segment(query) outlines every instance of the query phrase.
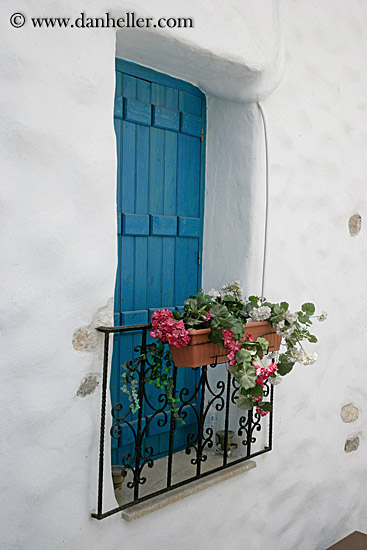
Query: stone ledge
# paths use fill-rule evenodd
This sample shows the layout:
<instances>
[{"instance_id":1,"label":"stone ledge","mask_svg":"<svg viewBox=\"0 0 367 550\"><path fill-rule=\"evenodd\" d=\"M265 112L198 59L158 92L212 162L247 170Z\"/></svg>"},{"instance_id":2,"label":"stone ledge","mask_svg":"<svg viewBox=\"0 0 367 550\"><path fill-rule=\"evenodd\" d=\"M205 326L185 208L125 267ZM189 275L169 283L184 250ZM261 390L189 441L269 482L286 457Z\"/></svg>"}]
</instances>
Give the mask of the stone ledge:
<instances>
[{"instance_id":1,"label":"stone ledge","mask_svg":"<svg viewBox=\"0 0 367 550\"><path fill-rule=\"evenodd\" d=\"M132 521L164 507L168 505L179 501L187 497L205 489L251 470L256 467L256 462L250 460L243 463L220 471L178 488L159 496L126 509L122 511L122 518L128 521Z\"/></svg>"}]
</instances>

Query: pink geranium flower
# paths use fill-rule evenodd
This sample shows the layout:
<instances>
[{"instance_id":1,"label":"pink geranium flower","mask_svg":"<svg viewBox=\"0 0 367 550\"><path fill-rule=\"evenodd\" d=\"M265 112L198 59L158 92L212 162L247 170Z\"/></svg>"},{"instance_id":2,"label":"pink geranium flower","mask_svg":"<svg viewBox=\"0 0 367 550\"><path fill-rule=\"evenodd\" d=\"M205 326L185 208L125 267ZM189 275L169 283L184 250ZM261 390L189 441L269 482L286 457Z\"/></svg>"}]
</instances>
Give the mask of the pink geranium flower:
<instances>
[{"instance_id":1,"label":"pink geranium flower","mask_svg":"<svg viewBox=\"0 0 367 550\"><path fill-rule=\"evenodd\" d=\"M158 310L153 313L152 324L153 331L150 332L151 336L176 348L187 346L190 341L190 337L189 333L186 329L182 320L177 321L173 319L173 313L167 309Z\"/></svg>"},{"instance_id":2,"label":"pink geranium flower","mask_svg":"<svg viewBox=\"0 0 367 550\"><path fill-rule=\"evenodd\" d=\"M258 407L256 407L256 411L259 415L260 414L261 417L265 416L270 412L268 411L263 411Z\"/></svg>"}]
</instances>

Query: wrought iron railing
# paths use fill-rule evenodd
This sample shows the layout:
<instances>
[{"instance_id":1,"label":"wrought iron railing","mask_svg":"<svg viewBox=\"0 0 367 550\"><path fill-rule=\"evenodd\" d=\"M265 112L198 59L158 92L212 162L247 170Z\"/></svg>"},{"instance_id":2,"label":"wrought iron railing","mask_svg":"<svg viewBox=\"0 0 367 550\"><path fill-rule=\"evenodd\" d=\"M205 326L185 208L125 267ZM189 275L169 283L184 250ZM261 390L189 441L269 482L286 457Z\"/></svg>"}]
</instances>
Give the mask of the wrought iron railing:
<instances>
[{"instance_id":1,"label":"wrought iron railing","mask_svg":"<svg viewBox=\"0 0 367 550\"><path fill-rule=\"evenodd\" d=\"M100 520L135 505L225 469L230 468L271 450L272 440L273 412L264 417L253 411L240 411L235 405L238 395L239 386L227 369L225 364L201 366L199 379L190 395L186 387L176 388L178 367L173 367L173 392L179 400L177 406L178 414L184 421L190 411L195 428L187 435L185 449L179 453L174 451L174 436L178 428L176 419L167 406L167 400L162 397L149 418L143 419L144 402L148 399L145 385L146 375L151 366L143 361L137 374L139 407L136 422L129 421L130 410L124 410L123 403L112 403L112 419L111 438L120 439L123 426L129 426L129 432L133 433L133 453L127 451L122 458L121 471L126 478L124 485L123 496L118 498L119 506L103 512L103 502L105 447L106 409L109 373L110 334L121 334L141 331L142 337L140 350L145 353L150 324L114 327L98 327L98 331L104 334L104 345L101 410L97 510L90 515ZM148 425L154 421L159 427L169 427L167 456L154 460L154 449L145 443ZM273 404L274 386L265 382L264 395ZM149 470L159 461L160 476L158 485L148 481L154 478L154 470ZM223 427L217 432L209 420L215 411L217 427ZM238 443L229 442L233 434ZM221 444L217 446L219 432ZM148 478L147 471L152 472ZM150 403L150 411L154 406Z\"/></svg>"}]
</instances>

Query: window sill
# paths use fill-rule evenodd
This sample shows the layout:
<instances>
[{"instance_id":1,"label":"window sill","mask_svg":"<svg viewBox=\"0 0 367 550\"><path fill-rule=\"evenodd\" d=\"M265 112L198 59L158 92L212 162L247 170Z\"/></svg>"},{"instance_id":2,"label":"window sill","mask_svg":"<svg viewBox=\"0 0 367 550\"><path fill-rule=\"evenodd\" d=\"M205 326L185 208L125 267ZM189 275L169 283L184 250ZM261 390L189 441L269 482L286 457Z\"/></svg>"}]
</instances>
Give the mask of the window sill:
<instances>
[{"instance_id":1,"label":"window sill","mask_svg":"<svg viewBox=\"0 0 367 550\"><path fill-rule=\"evenodd\" d=\"M207 488L249 471L256 467L256 461L249 460L245 462L207 476L168 492L154 498L127 508L121 512L122 518L128 521L132 521L162 508L166 506L179 501L187 497ZM115 497L120 501L118 492ZM121 493L124 493L122 488Z\"/></svg>"}]
</instances>

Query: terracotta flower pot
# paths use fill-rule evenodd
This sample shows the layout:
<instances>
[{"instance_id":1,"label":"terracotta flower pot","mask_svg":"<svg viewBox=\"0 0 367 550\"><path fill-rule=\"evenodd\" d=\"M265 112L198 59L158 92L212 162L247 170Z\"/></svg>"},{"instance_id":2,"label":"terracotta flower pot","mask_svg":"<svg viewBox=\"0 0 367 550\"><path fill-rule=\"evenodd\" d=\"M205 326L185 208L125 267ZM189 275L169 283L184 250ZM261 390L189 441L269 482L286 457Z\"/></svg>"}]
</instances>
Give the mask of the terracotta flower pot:
<instances>
[{"instance_id":1,"label":"terracotta flower pot","mask_svg":"<svg viewBox=\"0 0 367 550\"><path fill-rule=\"evenodd\" d=\"M279 350L281 342L282 337L276 333L276 330L266 321L261 321L257 322L253 322L245 324L245 332L251 336L255 340L259 337L264 337L269 343L269 347L268 351L271 352Z\"/></svg>"},{"instance_id":2,"label":"terracotta flower pot","mask_svg":"<svg viewBox=\"0 0 367 550\"><path fill-rule=\"evenodd\" d=\"M223 348L217 344L215 344L208 339L211 328L195 330L189 330L191 339L189 344L187 346L179 348L174 348L173 346L169 346L171 355L175 366L188 367L197 367L210 364L219 363L227 361L227 357Z\"/></svg>"},{"instance_id":3,"label":"terracotta flower pot","mask_svg":"<svg viewBox=\"0 0 367 550\"><path fill-rule=\"evenodd\" d=\"M188 345L180 348L176 348L169 346L172 359L176 367L190 367L194 368L205 365L225 362L228 360L224 350L219 344L215 344L209 340L208 336L210 332L210 328L197 330L190 330L191 341ZM279 350L281 340L281 336L277 335L275 329L273 329L267 321L261 321L246 324L246 332L255 340L259 337L263 337L267 339L269 343L269 352Z\"/></svg>"}]
</instances>

